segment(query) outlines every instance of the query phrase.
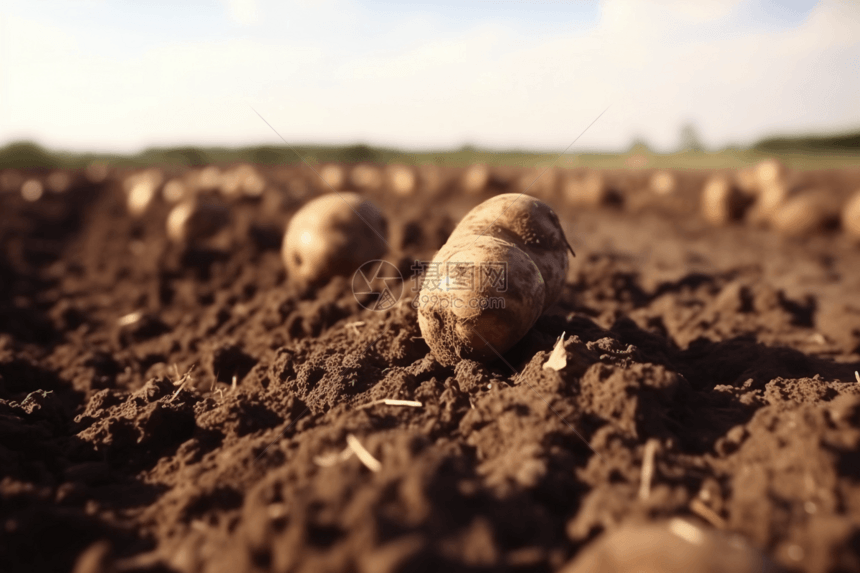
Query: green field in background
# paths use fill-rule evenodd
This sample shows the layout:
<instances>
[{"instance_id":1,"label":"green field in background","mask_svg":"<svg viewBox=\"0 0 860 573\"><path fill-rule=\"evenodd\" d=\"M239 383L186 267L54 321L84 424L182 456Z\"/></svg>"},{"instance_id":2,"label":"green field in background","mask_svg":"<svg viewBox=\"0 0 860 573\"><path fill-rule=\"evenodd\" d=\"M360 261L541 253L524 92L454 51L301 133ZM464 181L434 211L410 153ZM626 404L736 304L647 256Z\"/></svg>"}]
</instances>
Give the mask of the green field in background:
<instances>
[{"instance_id":1,"label":"green field in background","mask_svg":"<svg viewBox=\"0 0 860 573\"><path fill-rule=\"evenodd\" d=\"M357 145L347 146L320 146L298 145L291 149L285 146L264 146L240 148L204 148L200 147L154 148L132 155L125 155L65 153L48 150L29 142L14 143L0 149L0 168L81 168L95 161L102 161L118 166L172 165L183 166L245 162L270 165L281 164L296 164L301 161L296 152L311 163L339 162L352 163L367 161L383 164L393 163L462 166L474 163L528 167L549 165L556 161L558 166L570 168L581 167L600 169L638 168L713 169L738 168L754 164L765 158L776 157L790 167L801 169L818 169L860 167L860 138L853 136L835 136L831 138L784 138L765 140L750 148L715 151L690 151L666 154L652 152L643 147L620 153L569 153L558 158L558 154L520 151L493 151L465 147L457 150L414 152ZM834 143L828 146L821 141Z\"/></svg>"}]
</instances>

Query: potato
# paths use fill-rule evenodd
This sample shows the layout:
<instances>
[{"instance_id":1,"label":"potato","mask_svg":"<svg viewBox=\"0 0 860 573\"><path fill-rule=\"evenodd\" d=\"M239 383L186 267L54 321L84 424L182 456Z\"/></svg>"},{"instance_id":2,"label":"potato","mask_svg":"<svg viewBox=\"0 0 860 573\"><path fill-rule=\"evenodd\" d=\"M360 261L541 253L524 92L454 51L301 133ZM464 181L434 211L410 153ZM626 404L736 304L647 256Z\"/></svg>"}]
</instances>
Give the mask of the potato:
<instances>
[{"instance_id":1,"label":"potato","mask_svg":"<svg viewBox=\"0 0 860 573\"><path fill-rule=\"evenodd\" d=\"M388 188L395 194L401 196L408 196L413 195L416 190L417 184L417 178L414 170L409 166L397 164L387 165L385 171L385 175Z\"/></svg>"},{"instance_id":2,"label":"potato","mask_svg":"<svg viewBox=\"0 0 860 573\"><path fill-rule=\"evenodd\" d=\"M526 334L543 312L557 300L561 293L568 266L567 253L570 249L557 216L547 205L528 195L504 194L492 198L477 206L465 216L430 264L416 302L420 327L425 340L441 364L451 365L462 359L489 361L508 350Z\"/></svg>"},{"instance_id":3,"label":"potato","mask_svg":"<svg viewBox=\"0 0 860 573\"><path fill-rule=\"evenodd\" d=\"M172 204L180 201L190 195L190 191L186 185L181 179L175 178L166 182L162 189L162 198L168 203Z\"/></svg>"},{"instance_id":4,"label":"potato","mask_svg":"<svg viewBox=\"0 0 860 573\"><path fill-rule=\"evenodd\" d=\"M177 243L194 243L212 237L229 224L230 220L229 210L223 205L213 202L205 201L201 199L193 198L181 202L174 207L168 215L166 226L168 238Z\"/></svg>"},{"instance_id":5,"label":"potato","mask_svg":"<svg viewBox=\"0 0 860 573\"><path fill-rule=\"evenodd\" d=\"M752 208L749 213L748 221L756 225L765 225L769 224L774 215L787 200L792 195L791 190L786 182L778 179L761 185Z\"/></svg>"},{"instance_id":6,"label":"potato","mask_svg":"<svg viewBox=\"0 0 860 573\"><path fill-rule=\"evenodd\" d=\"M661 196L674 194L677 186L677 182L674 174L670 171L664 171L656 171L651 177L649 181L649 188L651 192Z\"/></svg>"},{"instance_id":7,"label":"potato","mask_svg":"<svg viewBox=\"0 0 860 573\"><path fill-rule=\"evenodd\" d=\"M772 228L782 234L792 236L806 236L823 230L834 225L839 220L839 207L837 198L832 191L825 189L809 189L797 193L786 200L774 210L769 222Z\"/></svg>"},{"instance_id":8,"label":"potato","mask_svg":"<svg viewBox=\"0 0 860 573\"><path fill-rule=\"evenodd\" d=\"M130 176L123 181L123 187L126 193L126 202L127 208L130 214L135 217L140 217L145 213L156 197L156 193L163 180L164 176L161 170L156 168L152 168L141 172L136 173Z\"/></svg>"},{"instance_id":9,"label":"potato","mask_svg":"<svg viewBox=\"0 0 860 573\"><path fill-rule=\"evenodd\" d=\"M848 200L842 211L841 218L842 226L845 232L851 237L860 241L860 189Z\"/></svg>"},{"instance_id":10,"label":"potato","mask_svg":"<svg viewBox=\"0 0 860 573\"><path fill-rule=\"evenodd\" d=\"M29 178L21 186L20 191L22 196L26 201L33 202L38 201L43 196L44 188L42 183L39 179Z\"/></svg>"},{"instance_id":11,"label":"potato","mask_svg":"<svg viewBox=\"0 0 860 573\"><path fill-rule=\"evenodd\" d=\"M706 221L715 226L722 226L740 218L749 204L748 198L726 177L722 175L714 175L706 182L701 194L701 214Z\"/></svg>"},{"instance_id":12,"label":"potato","mask_svg":"<svg viewBox=\"0 0 860 573\"><path fill-rule=\"evenodd\" d=\"M597 171L588 171L585 175L581 177L570 174L564 180L561 186L561 192L566 201L575 206L580 206L595 207L607 204L613 201L612 193L610 189L607 185L602 174Z\"/></svg>"},{"instance_id":13,"label":"potato","mask_svg":"<svg viewBox=\"0 0 860 573\"><path fill-rule=\"evenodd\" d=\"M48 175L46 180L47 188L53 193L64 193L72 186L72 177L68 172L62 171L54 171Z\"/></svg>"},{"instance_id":14,"label":"potato","mask_svg":"<svg viewBox=\"0 0 860 573\"><path fill-rule=\"evenodd\" d=\"M383 257L387 250L387 222L379 209L372 203L356 193L342 192L323 195L309 202L296 212L289 224L284 237L282 255L290 279L307 286L321 285L336 275L352 275L363 263Z\"/></svg>"},{"instance_id":15,"label":"potato","mask_svg":"<svg viewBox=\"0 0 860 573\"><path fill-rule=\"evenodd\" d=\"M257 198L261 196L266 186L266 181L256 168L248 164L240 164L225 171L220 180L220 191L226 197L231 199L244 197Z\"/></svg>"},{"instance_id":16,"label":"potato","mask_svg":"<svg viewBox=\"0 0 860 573\"><path fill-rule=\"evenodd\" d=\"M755 177L760 188L777 181L784 180L787 175L787 170L782 163L775 159L771 158L760 162L754 167Z\"/></svg>"},{"instance_id":17,"label":"potato","mask_svg":"<svg viewBox=\"0 0 860 573\"><path fill-rule=\"evenodd\" d=\"M209 191L214 191L219 188L222 178L222 172L216 165L209 165L198 171L192 172L194 179L195 185L198 190Z\"/></svg>"},{"instance_id":18,"label":"potato","mask_svg":"<svg viewBox=\"0 0 860 573\"><path fill-rule=\"evenodd\" d=\"M700 526L684 519L674 518L667 521L638 525L626 525L603 535L580 552L574 561L561 569L562 573L775 573L780 570L762 554L750 545L741 537L723 533L708 527Z\"/></svg>"},{"instance_id":19,"label":"potato","mask_svg":"<svg viewBox=\"0 0 860 573\"><path fill-rule=\"evenodd\" d=\"M534 261L521 249L514 244L492 236L466 236L457 241L447 243L434 259L433 264L439 264L440 276L426 277L419 296L419 326L425 340L441 364L452 365L464 358L485 361L496 359L496 352L503 353L524 336L540 316L547 301L546 286ZM498 267L499 262L506 262L504 286L491 280L482 280L483 265ZM458 288L458 282L463 280L460 272L469 273L472 284L465 288Z\"/></svg>"},{"instance_id":20,"label":"potato","mask_svg":"<svg viewBox=\"0 0 860 573\"><path fill-rule=\"evenodd\" d=\"M382 188L384 181L382 170L373 164L364 163L355 166L350 173L350 181L354 188L361 190L376 191Z\"/></svg>"},{"instance_id":21,"label":"potato","mask_svg":"<svg viewBox=\"0 0 860 573\"><path fill-rule=\"evenodd\" d=\"M346 178L344 170L341 166L334 164L328 164L321 167L319 171L319 175L323 182L326 190L330 189L337 190L341 189L344 185Z\"/></svg>"},{"instance_id":22,"label":"potato","mask_svg":"<svg viewBox=\"0 0 860 573\"><path fill-rule=\"evenodd\" d=\"M567 251L573 252L561 227L558 217L547 204L529 195L513 193L496 195L473 208L459 223L448 239L449 243L462 236L488 235L502 239L517 245L535 262L547 287L547 308L556 302L561 293L568 267Z\"/></svg>"},{"instance_id":23,"label":"potato","mask_svg":"<svg viewBox=\"0 0 860 573\"><path fill-rule=\"evenodd\" d=\"M468 194L477 194L483 192L487 187L490 181L490 171L487 165L481 164L474 164L465 169L461 175L459 183L462 190Z\"/></svg>"}]
</instances>

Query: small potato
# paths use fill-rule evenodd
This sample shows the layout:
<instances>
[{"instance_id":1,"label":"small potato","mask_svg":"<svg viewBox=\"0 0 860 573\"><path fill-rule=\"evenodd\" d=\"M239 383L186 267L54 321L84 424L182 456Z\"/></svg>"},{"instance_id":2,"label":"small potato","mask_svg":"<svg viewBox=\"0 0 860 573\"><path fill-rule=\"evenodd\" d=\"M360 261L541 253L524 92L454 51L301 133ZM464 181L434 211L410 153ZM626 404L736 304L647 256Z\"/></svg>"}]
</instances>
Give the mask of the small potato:
<instances>
[{"instance_id":1,"label":"small potato","mask_svg":"<svg viewBox=\"0 0 860 573\"><path fill-rule=\"evenodd\" d=\"M162 189L162 196L165 201L170 204L173 204L178 202L190 195L189 189L181 179L175 178L168 181L165 184Z\"/></svg>"},{"instance_id":2,"label":"small potato","mask_svg":"<svg viewBox=\"0 0 860 573\"><path fill-rule=\"evenodd\" d=\"M140 217L145 213L156 196L156 192L163 181L164 176L161 170L156 168L152 168L132 175L123 181L123 187L126 192L126 202L127 208L130 214L135 217Z\"/></svg>"},{"instance_id":3,"label":"small potato","mask_svg":"<svg viewBox=\"0 0 860 573\"><path fill-rule=\"evenodd\" d=\"M670 195L676 190L677 182L674 174L669 171L656 171L651 177L649 181L649 189L654 193L661 196Z\"/></svg>"},{"instance_id":4,"label":"small potato","mask_svg":"<svg viewBox=\"0 0 860 573\"><path fill-rule=\"evenodd\" d=\"M858 190L848 201L843 208L841 216L841 221L843 229L849 236L856 240L860 240L860 190Z\"/></svg>"},{"instance_id":5,"label":"small potato","mask_svg":"<svg viewBox=\"0 0 860 573\"><path fill-rule=\"evenodd\" d=\"M772 228L782 234L790 236L807 236L832 226L839 220L839 205L833 193L825 189L812 189L799 192L785 201L775 209L769 221Z\"/></svg>"},{"instance_id":6,"label":"small potato","mask_svg":"<svg viewBox=\"0 0 860 573\"><path fill-rule=\"evenodd\" d=\"M462 219L429 267L416 302L419 312L419 324L425 340L441 364L451 365L464 358L485 361L492 360L509 349L524 336L544 311L556 302L562 291L568 267L567 250L571 251L557 216L546 204L531 196L519 194L504 194L492 198L477 206Z\"/></svg>"},{"instance_id":7,"label":"small potato","mask_svg":"<svg viewBox=\"0 0 860 573\"><path fill-rule=\"evenodd\" d=\"M417 178L414 170L409 166L397 164L393 164L386 167L385 172L386 183L388 188L396 195L403 196L408 196L413 195L416 190Z\"/></svg>"},{"instance_id":8,"label":"small potato","mask_svg":"<svg viewBox=\"0 0 860 573\"><path fill-rule=\"evenodd\" d=\"M667 521L638 525L626 525L603 535L580 552L574 561L561 569L561 573L778 573L780 569L742 538L701 526L680 518L674 518Z\"/></svg>"},{"instance_id":9,"label":"small potato","mask_svg":"<svg viewBox=\"0 0 860 573\"><path fill-rule=\"evenodd\" d=\"M216 165L209 165L194 173L196 188L201 191L213 191L219 188L222 178L222 172Z\"/></svg>"},{"instance_id":10,"label":"small potato","mask_svg":"<svg viewBox=\"0 0 860 573\"><path fill-rule=\"evenodd\" d=\"M612 194L601 173L597 171L590 171L581 177L570 175L566 177L562 184L562 195L567 202L574 206L597 207L612 202Z\"/></svg>"},{"instance_id":11,"label":"small potato","mask_svg":"<svg viewBox=\"0 0 860 573\"><path fill-rule=\"evenodd\" d=\"M188 199L176 205L169 213L166 224L167 235L169 239L176 243L185 244L194 243L212 237L229 224L230 216L229 210L223 205L198 199Z\"/></svg>"},{"instance_id":12,"label":"small potato","mask_svg":"<svg viewBox=\"0 0 860 573\"><path fill-rule=\"evenodd\" d=\"M787 170L785 166L776 159L772 158L759 163L754 167L755 178L758 184L762 188L771 183L785 179L787 175Z\"/></svg>"},{"instance_id":13,"label":"small potato","mask_svg":"<svg viewBox=\"0 0 860 573\"><path fill-rule=\"evenodd\" d=\"M260 197L265 189L266 185L266 181L253 165L245 164L241 164L225 171L220 179L220 191L225 197L232 198L239 198L243 197L256 198Z\"/></svg>"},{"instance_id":14,"label":"small potato","mask_svg":"<svg viewBox=\"0 0 860 573\"><path fill-rule=\"evenodd\" d=\"M92 161L85 169L85 176L90 183L97 184L105 181L110 173L109 167L106 163L99 161Z\"/></svg>"},{"instance_id":15,"label":"small potato","mask_svg":"<svg viewBox=\"0 0 860 573\"><path fill-rule=\"evenodd\" d=\"M321 167L319 171L320 178L322 179L326 192L330 189L337 190L342 189L346 181L346 177L344 169L340 166L335 164L328 164Z\"/></svg>"},{"instance_id":16,"label":"small potato","mask_svg":"<svg viewBox=\"0 0 860 573\"><path fill-rule=\"evenodd\" d=\"M314 286L323 284L336 275L352 275L363 263L384 257L387 250L387 222L379 209L372 203L356 193L340 192L321 196L309 202L296 212L289 224L284 237L282 255L291 280L303 285Z\"/></svg>"},{"instance_id":17,"label":"small potato","mask_svg":"<svg viewBox=\"0 0 860 573\"><path fill-rule=\"evenodd\" d=\"M490 181L490 171L487 165L481 164L473 164L467 168L461 175L459 183L462 190L468 194L477 194L483 192L487 187Z\"/></svg>"},{"instance_id":18,"label":"small potato","mask_svg":"<svg viewBox=\"0 0 860 573\"><path fill-rule=\"evenodd\" d=\"M37 179L32 178L28 179L22 184L20 189L21 195L26 201L31 202L38 201L43 195L44 191L44 187L41 181Z\"/></svg>"},{"instance_id":19,"label":"small potato","mask_svg":"<svg viewBox=\"0 0 860 573\"><path fill-rule=\"evenodd\" d=\"M377 166L370 164L359 164L353 168L350 174L350 180L354 188L361 190L376 191L382 188L384 180L382 172Z\"/></svg>"},{"instance_id":20,"label":"small potato","mask_svg":"<svg viewBox=\"0 0 860 573\"><path fill-rule=\"evenodd\" d=\"M749 204L748 198L726 177L722 175L714 175L706 182L702 191L700 208L703 218L709 223L715 226L723 226L735 220L740 219Z\"/></svg>"},{"instance_id":21,"label":"small potato","mask_svg":"<svg viewBox=\"0 0 860 573\"><path fill-rule=\"evenodd\" d=\"M64 193L72 186L72 177L70 173L63 171L54 171L46 178L47 189L53 193Z\"/></svg>"},{"instance_id":22,"label":"small potato","mask_svg":"<svg viewBox=\"0 0 860 573\"><path fill-rule=\"evenodd\" d=\"M792 191L786 181L780 180L774 180L760 186L759 191L751 208L747 218L750 223L761 226L768 225L771 221L774 215L779 209L788 199L792 195Z\"/></svg>"}]
</instances>

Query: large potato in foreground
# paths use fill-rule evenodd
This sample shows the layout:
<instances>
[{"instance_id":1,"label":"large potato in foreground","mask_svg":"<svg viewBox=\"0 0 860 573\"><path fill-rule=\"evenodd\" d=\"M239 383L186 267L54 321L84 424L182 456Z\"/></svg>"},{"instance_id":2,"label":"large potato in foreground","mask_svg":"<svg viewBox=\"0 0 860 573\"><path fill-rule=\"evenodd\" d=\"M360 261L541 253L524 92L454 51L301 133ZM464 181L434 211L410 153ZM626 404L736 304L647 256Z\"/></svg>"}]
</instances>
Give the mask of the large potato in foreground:
<instances>
[{"instance_id":1,"label":"large potato in foreground","mask_svg":"<svg viewBox=\"0 0 860 573\"><path fill-rule=\"evenodd\" d=\"M483 361L497 359L496 353L504 353L525 335L542 313L546 294L546 286L534 261L515 244L492 236L466 236L456 241L447 243L434 259L433 264L437 265L426 277L417 301L419 325L425 340L438 360L444 364L453 364L464 358ZM504 276L495 274L499 261L505 264Z\"/></svg>"},{"instance_id":2,"label":"large potato in foreground","mask_svg":"<svg viewBox=\"0 0 860 573\"><path fill-rule=\"evenodd\" d=\"M746 543L742 538L699 526L680 518L675 518L668 521L649 524L624 526L601 537L584 549L572 563L562 569L562 573L776 573L780 570L758 551Z\"/></svg>"},{"instance_id":3,"label":"large potato in foreground","mask_svg":"<svg viewBox=\"0 0 860 573\"><path fill-rule=\"evenodd\" d=\"M561 293L568 268L568 251L573 252L568 243L557 215L547 204L530 195L511 193L495 196L473 208L461 221L450 236L449 242L468 236L488 235L513 243L528 254L537 266L546 285L547 293L543 311L556 302Z\"/></svg>"},{"instance_id":4,"label":"large potato in foreground","mask_svg":"<svg viewBox=\"0 0 860 573\"><path fill-rule=\"evenodd\" d=\"M289 224L283 242L282 255L290 279L304 285L319 285L338 275L352 275L363 263L383 257L387 250L387 223L381 212L374 204L355 193L342 192L324 195L309 202L296 212Z\"/></svg>"},{"instance_id":5,"label":"large potato in foreground","mask_svg":"<svg viewBox=\"0 0 860 573\"><path fill-rule=\"evenodd\" d=\"M419 325L426 342L441 363L451 365L462 359L490 361L509 349L524 336L543 312L557 300L561 293L568 266L567 253L570 249L557 216L547 205L528 195L507 194L494 197L477 206L464 217L428 268L416 305L419 311Z\"/></svg>"}]
</instances>

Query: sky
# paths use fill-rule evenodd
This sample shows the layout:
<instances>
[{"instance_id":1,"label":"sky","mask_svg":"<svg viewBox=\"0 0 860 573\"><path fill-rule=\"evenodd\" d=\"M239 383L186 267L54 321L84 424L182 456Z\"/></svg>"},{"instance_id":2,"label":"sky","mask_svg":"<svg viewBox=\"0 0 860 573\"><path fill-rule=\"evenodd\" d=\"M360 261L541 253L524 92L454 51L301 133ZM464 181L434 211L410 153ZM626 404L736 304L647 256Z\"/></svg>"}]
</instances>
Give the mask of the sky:
<instances>
[{"instance_id":1,"label":"sky","mask_svg":"<svg viewBox=\"0 0 860 573\"><path fill-rule=\"evenodd\" d=\"M620 150L639 138L661 152L677 149L682 125L693 124L706 148L748 144L769 135L843 132L860 129L860 3L855 0L659 0L479 1L401 2L390 0L5 0L0 5L0 145L25 139L68 151L135 152L150 146L192 145L213 146L276 145L283 143L255 110L290 143L346 144L361 143L418 150L455 148L466 144L493 149L562 150L576 140L570 150Z\"/></svg>"}]
</instances>

